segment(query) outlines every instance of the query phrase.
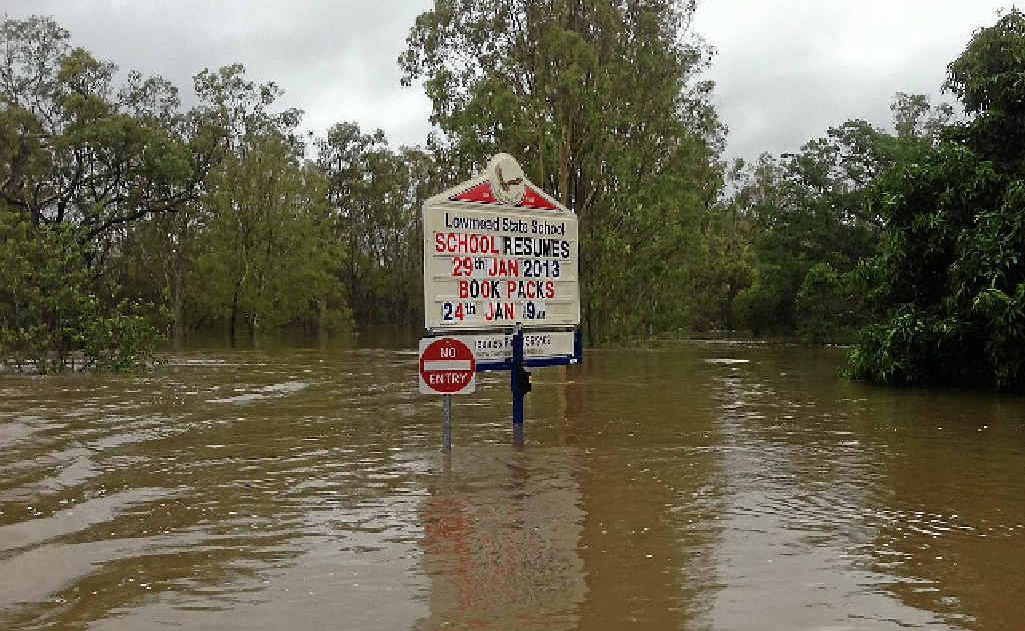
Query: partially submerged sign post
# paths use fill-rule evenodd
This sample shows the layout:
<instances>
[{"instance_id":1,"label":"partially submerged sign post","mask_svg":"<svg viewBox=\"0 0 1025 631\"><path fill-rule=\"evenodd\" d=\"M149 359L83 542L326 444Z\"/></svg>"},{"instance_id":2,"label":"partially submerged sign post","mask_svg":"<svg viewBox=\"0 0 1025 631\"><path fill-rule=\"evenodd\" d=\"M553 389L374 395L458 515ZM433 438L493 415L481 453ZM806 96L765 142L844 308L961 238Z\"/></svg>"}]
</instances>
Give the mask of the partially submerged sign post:
<instances>
[{"instance_id":1,"label":"partially submerged sign post","mask_svg":"<svg viewBox=\"0 0 1025 631\"><path fill-rule=\"evenodd\" d=\"M460 341L474 353L476 370L509 370L513 401L513 430L517 443L522 439L523 397L530 389L529 373L524 368L574 364L581 362L579 275L578 271L578 217L526 178L518 162L506 153L492 157L483 173L426 201L423 208L425 325L428 339L439 336Z\"/></svg>"},{"instance_id":2,"label":"partially submerged sign post","mask_svg":"<svg viewBox=\"0 0 1025 631\"><path fill-rule=\"evenodd\" d=\"M448 452L451 448L451 411L453 394L470 394L475 391L476 385L475 377L477 362L473 351L463 342L454 338L447 337L438 339L425 338L420 341L419 356L420 392L426 394L444 394L443 449Z\"/></svg>"}]
</instances>

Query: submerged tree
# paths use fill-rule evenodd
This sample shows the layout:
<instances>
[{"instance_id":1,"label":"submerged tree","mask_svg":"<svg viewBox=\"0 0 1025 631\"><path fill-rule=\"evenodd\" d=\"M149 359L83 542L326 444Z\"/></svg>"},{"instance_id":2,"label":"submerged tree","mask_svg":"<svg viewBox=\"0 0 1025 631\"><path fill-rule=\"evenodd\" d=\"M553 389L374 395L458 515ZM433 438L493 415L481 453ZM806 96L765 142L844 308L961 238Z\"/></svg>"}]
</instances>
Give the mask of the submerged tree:
<instances>
[{"instance_id":1,"label":"submerged tree","mask_svg":"<svg viewBox=\"0 0 1025 631\"><path fill-rule=\"evenodd\" d=\"M69 33L49 18L33 17L24 20L6 19L0 25L0 135L3 139L0 164L0 195L9 226L17 227L4 238L13 282L26 288L2 310L19 314L1 322L6 339L17 338L16 348L42 358L53 352L60 359L72 350L82 350L95 360L113 350L109 346L149 342L152 337L132 314L137 311L103 275L104 260L121 246L129 224L153 214L172 212L197 196L210 146L201 134L190 135L179 114L176 92L164 80L132 74L121 89L114 89L114 64L97 60L85 50L69 46ZM80 298L59 301L61 309L47 303L55 294L47 288L48 269L64 279L58 293L68 292ZM76 304L76 317L68 317L71 302ZM26 303L30 295L43 302ZM26 264L30 270L17 273Z\"/></svg>"},{"instance_id":2,"label":"submerged tree","mask_svg":"<svg viewBox=\"0 0 1025 631\"><path fill-rule=\"evenodd\" d=\"M340 278L346 252L326 200L326 182L318 170L303 160L303 147L295 131L301 112L273 109L280 91L273 83L255 85L237 64L196 75L197 106L182 111L176 88L164 79L130 72L123 82L115 83L116 66L70 44L70 34L48 17L0 22L0 315L0 362L31 360L40 371L63 367L79 352L90 363L119 369L138 364L153 348L159 331L169 322L179 345L188 326L225 318L233 331L243 319L251 329L291 324L320 328L345 326L349 318Z\"/></svg>"},{"instance_id":3,"label":"submerged tree","mask_svg":"<svg viewBox=\"0 0 1025 631\"><path fill-rule=\"evenodd\" d=\"M422 231L421 208L423 201L446 186L444 170L431 153L418 149L404 148L398 152L390 148L381 130L366 135L356 123L338 123L329 130L326 139L319 142L318 165L328 180L328 198L337 221L337 238L346 242L349 254L343 276L355 320L362 324L394 324L408 326L422 321Z\"/></svg>"},{"instance_id":4,"label":"submerged tree","mask_svg":"<svg viewBox=\"0 0 1025 631\"><path fill-rule=\"evenodd\" d=\"M283 138L272 134L248 139L243 153L230 155L211 178L208 203L210 215L199 245L197 298L212 314L220 314L227 318L230 339L235 342L239 325L244 319L251 337L261 328L274 328L293 323L327 327L329 317L336 323L347 319L343 302L339 304L339 271L344 265L345 249L334 238L329 210L325 200L325 183L320 173L310 167L304 167Z\"/></svg>"},{"instance_id":5,"label":"submerged tree","mask_svg":"<svg viewBox=\"0 0 1025 631\"><path fill-rule=\"evenodd\" d=\"M729 244L730 255L707 258L706 276L727 280L729 301L718 309L712 322L726 323L758 334L795 335L814 342L849 340L869 316L865 297L869 282L860 268L861 260L874 254L885 218L866 202L871 185L903 159L933 145L953 112L947 104L933 106L924 95L898 93L892 105L896 135L861 120L852 120L827 130L824 136L805 143L798 152L777 157L765 153L754 165L736 164L731 173L733 192L719 210L717 225L713 224L708 242Z\"/></svg>"}]
</instances>

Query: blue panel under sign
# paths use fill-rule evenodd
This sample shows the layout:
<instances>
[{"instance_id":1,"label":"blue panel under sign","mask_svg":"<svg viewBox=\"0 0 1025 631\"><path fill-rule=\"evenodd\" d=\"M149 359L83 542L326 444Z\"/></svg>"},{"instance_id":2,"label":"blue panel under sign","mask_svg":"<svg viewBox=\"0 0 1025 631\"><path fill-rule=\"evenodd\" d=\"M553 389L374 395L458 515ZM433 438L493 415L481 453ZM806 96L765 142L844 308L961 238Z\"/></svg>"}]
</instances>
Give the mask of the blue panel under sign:
<instances>
[{"instance_id":1,"label":"blue panel under sign","mask_svg":"<svg viewBox=\"0 0 1025 631\"><path fill-rule=\"evenodd\" d=\"M560 357L537 359L523 359L522 365L528 368L533 368L548 367L566 365L575 365L581 363L579 357L568 356L564 357ZM511 359L500 362L492 362L488 363L478 362L476 368L476 372L497 371L506 371L511 370L513 361Z\"/></svg>"},{"instance_id":2,"label":"blue panel under sign","mask_svg":"<svg viewBox=\"0 0 1025 631\"><path fill-rule=\"evenodd\" d=\"M574 356L565 356L533 359L525 358L521 361L524 367L531 368L549 367L567 365L576 365L582 363L583 355L581 331L577 328L574 332ZM497 371L508 371L513 369L514 360L510 358L499 362L477 362L476 372Z\"/></svg>"}]
</instances>

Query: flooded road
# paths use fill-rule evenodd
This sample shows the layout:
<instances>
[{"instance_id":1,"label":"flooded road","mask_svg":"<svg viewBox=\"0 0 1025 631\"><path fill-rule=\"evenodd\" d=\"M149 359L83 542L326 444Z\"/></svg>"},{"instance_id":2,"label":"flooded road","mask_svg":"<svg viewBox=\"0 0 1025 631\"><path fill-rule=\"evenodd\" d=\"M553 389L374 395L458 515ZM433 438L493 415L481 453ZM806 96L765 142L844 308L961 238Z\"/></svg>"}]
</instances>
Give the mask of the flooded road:
<instances>
[{"instance_id":1,"label":"flooded road","mask_svg":"<svg viewBox=\"0 0 1025 631\"><path fill-rule=\"evenodd\" d=\"M0 377L0 629L164 629L582 629L1022 629L1025 621L1025 399L985 394L887 390L838 378L841 351L738 343L687 343L650 350L590 351L583 367L535 370L534 391L527 397L526 447L511 447L509 393L504 375L484 375L475 395L455 400L452 457L439 453L441 401L417 393L414 351L380 350L188 353L144 376Z\"/></svg>"}]
</instances>

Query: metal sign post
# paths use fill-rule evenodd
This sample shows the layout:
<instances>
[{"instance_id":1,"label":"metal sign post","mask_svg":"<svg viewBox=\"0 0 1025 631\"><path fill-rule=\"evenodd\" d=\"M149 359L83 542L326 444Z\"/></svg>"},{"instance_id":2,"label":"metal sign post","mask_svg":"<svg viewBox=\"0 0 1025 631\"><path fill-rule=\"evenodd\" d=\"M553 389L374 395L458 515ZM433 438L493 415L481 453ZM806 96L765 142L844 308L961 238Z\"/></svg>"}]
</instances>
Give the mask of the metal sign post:
<instances>
[{"instance_id":1,"label":"metal sign post","mask_svg":"<svg viewBox=\"0 0 1025 631\"><path fill-rule=\"evenodd\" d=\"M443 428L442 437L443 451L447 452L451 452L452 432L452 395L446 394L443 398Z\"/></svg>"},{"instance_id":2,"label":"metal sign post","mask_svg":"<svg viewBox=\"0 0 1025 631\"><path fill-rule=\"evenodd\" d=\"M514 442L523 443L524 397L531 389L529 367L579 364L582 359L579 331L580 305L578 266L578 220L574 213L527 179L518 162L506 153L494 156L482 173L425 201L423 209L424 247L424 309L427 338L421 341L421 353L436 335L471 350L475 371L510 370ZM462 355L421 357L421 392L442 394L465 392L467 359ZM451 400L446 396L443 446L450 448Z\"/></svg>"},{"instance_id":3,"label":"metal sign post","mask_svg":"<svg viewBox=\"0 0 1025 631\"><path fill-rule=\"evenodd\" d=\"M512 397L513 413L513 426L514 442L518 445L523 444L524 402L524 397L531 387L528 374L523 367L523 336L521 325L517 322L513 336L513 354L510 375L510 382Z\"/></svg>"}]
</instances>

